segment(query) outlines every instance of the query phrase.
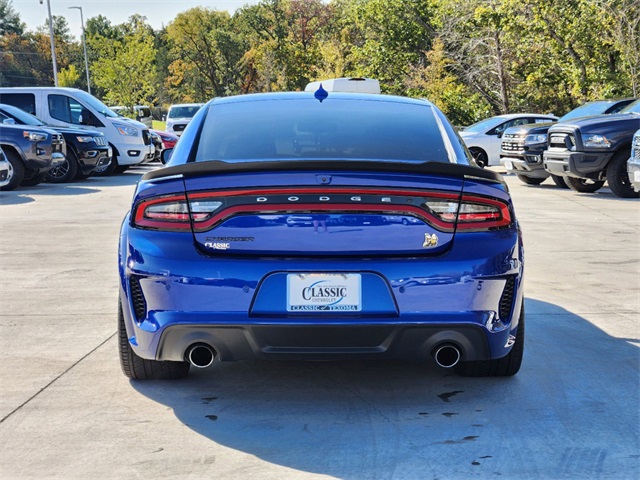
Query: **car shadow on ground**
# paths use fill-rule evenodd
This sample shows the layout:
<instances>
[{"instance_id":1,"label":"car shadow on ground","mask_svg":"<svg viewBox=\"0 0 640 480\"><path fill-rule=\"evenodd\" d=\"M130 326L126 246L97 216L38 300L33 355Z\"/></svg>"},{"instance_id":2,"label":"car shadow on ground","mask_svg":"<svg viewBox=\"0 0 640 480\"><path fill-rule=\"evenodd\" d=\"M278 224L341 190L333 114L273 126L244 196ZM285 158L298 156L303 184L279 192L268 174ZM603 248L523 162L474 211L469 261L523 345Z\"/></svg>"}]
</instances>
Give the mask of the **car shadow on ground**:
<instances>
[{"instance_id":1,"label":"car shadow on ground","mask_svg":"<svg viewBox=\"0 0 640 480\"><path fill-rule=\"evenodd\" d=\"M43 195L50 196L66 196L85 195L99 192L106 188L112 187L133 186L138 182L141 176L149 170L143 170L138 168L134 171L105 177L96 177L92 176L86 179L60 184L56 184L44 182L32 187L18 187L16 190L0 192L0 205L15 205L29 203L37 200L37 196Z\"/></svg>"},{"instance_id":2,"label":"car shadow on ground","mask_svg":"<svg viewBox=\"0 0 640 480\"><path fill-rule=\"evenodd\" d=\"M247 361L217 365L209 369L193 371L188 379L175 382L130 382L139 393L171 408L180 422L216 443L278 465L305 472L346 479L495 477L516 478L597 478L603 475L636 478L640 473L637 460L639 415L638 406L638 347L625 339L613 338L583 318L554 305L527 298L527 335L524 364L518 375L510 378L463 378L433 365L393 361L303 362Z\"/></svg>"}]
</instances>

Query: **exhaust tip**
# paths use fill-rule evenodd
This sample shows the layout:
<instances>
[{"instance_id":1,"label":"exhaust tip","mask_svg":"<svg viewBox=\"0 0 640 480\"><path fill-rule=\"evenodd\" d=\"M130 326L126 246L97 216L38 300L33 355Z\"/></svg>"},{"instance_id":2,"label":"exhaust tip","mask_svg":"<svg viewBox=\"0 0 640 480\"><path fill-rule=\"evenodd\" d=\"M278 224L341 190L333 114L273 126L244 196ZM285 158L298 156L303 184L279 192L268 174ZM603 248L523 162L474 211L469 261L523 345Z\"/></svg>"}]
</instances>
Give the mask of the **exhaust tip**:
<instances>
[{"instance_id":1,"label":"exhaust tip","mask_svg":"<svg viewBox=\"0 0 640 480\"><path fill-rule=\"evenodd\" d=\"M457 347L453 345L448 344L438 347L434 352L434 357L437 364L441 367L446 368L450 368L456 365L460 361L461 357L460 351Z\"/></svg>"},{"instance_id":2,"label":"exhaust tip","mask_svg":"<svg viewBox=\"0 0 640 480\"><path fill-rule=\"evenodd\" d=\"M216 356L216 352L209 346L205 344L195 344L188 349L186 357L190 364L198 368L205 368L210 366L213 362Z\"/></svg>"}]
</instances>

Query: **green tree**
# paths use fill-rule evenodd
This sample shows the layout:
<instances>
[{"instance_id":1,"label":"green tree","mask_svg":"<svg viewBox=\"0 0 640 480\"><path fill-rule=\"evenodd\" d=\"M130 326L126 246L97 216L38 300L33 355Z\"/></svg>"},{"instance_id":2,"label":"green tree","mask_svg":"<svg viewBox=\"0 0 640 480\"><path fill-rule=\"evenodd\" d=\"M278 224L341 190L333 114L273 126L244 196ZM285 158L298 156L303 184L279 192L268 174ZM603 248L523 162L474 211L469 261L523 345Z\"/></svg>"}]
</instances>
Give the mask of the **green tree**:
<instances>
[{"instance_id":1,"label":"green tree","mask_svg":"<svg viewBox=\"0 0 640 480\"><path fill-rule=\"evenodd\" d=\"M411 96L425 98L431 101L444 112L455 125L468 125L491 115L491 109L478 93L474 93L471 88L461 82L452 72L453 61L446 57L443 41L437 37L433 43L433 49L425 54L427 62L425 65L418 65L412 66L405 80L406 91Z\"/></svg>"},{"instance_id":2,"label":"green tree","mask_svg":"<svg viewBox=\"0 0 640 480\"><path fill-rule=\"evenodd\" d=\"M180 13L166 28L166 39L172 55L175 60L168 66L169 74L167 81L170 92L174 97L198 101L205 101L215 96L221 96L240 92L241 76L238 65L244 51L242 40L235 30L231 17L228 13L199 7Z\"/></svg>"},{"instance_id":3,"label":"green tree","mask_svg":"<svg viewBox=\"0 0 640 480\"><path fill-rule=\"evenodd\" d=\"M49 41L49 37L39 34L27 33L20 35L13 33L6 33L0 37L0 86L46 86L53 85L53 75Z\"/></svg>"},{"instance_id":4,"label":"green tree","mask_svg":"<svg viewBox=\"0 0 640 480\"><path fill-rule=\"evenodd\" d=\"M91 65L92 82L104 91L104 98L108 103L121 105L132 108L139 104L155 104L155 58L154 39L148 28L143 17L131 17L128 23L123 25L122 29L124 33L121 40L113 39L107 39L99 34L92 37L92 48L100 56L100 61Z\"/></svg>"},{"instance_id":5,"label":"green tree","mask_svg":"<svg viewBox=\"0 0 640 480\"><path fill-rule=\"evenodd\" d=\"M58 79L60 87L76 87L78 82L80 79L80 75L76 66L72 64L58 72Z\"/></svg>"},{"instance_id":6,"label":"green tree","mask_svg":"<svg viewBox=\"0 0 640 480\"><path fill-rule=\"evenodd\" d=\"M12 0L0 0L0 36L11 33L20 36L25 32L25 24L20 19L20 15L13 9Z\"/></svg>"},{"instance_id":7,"label":"green tree","mask_svg":"<svg viewBox=\"0 0 640 480\"><path fill-rule=\"evenodd\" d=\"M377 78L381 83L382 89L388 93L402 94L404 90L402 81L409 71L411 65L424 65L426 61L424 53L429 50L434 33L432 26L432 9L429 0L416 0L409 2L402 0L341 0L336 7L347 23L342 33L348 35L353 44L350 54L349 65L346 73L353 76L361 76Z\"/></svg>"}]
</instances>

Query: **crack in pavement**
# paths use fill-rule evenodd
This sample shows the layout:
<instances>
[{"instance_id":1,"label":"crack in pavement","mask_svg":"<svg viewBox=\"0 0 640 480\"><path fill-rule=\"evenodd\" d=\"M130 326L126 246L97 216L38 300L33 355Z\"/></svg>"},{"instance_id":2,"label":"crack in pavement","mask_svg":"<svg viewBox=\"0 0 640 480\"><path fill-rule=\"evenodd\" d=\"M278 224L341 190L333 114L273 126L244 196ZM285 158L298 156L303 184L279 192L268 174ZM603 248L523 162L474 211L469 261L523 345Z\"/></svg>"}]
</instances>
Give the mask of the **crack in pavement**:
<instances>
[{"instance_id":1,"label":"crack in pavement","mask_svg":"<svg viewBox=\"0 0 640 480\"><path fill-rule=\"evenodd\" d=\"M117 332L115 332L106 339L74 363L43 387L37 392L20 405L13 410L0 420L0 425L2 423L24 407L58 380L65 375L81 362L92 354L105 344L110 340L116 336Z\"/></svg>"}]
</instances>

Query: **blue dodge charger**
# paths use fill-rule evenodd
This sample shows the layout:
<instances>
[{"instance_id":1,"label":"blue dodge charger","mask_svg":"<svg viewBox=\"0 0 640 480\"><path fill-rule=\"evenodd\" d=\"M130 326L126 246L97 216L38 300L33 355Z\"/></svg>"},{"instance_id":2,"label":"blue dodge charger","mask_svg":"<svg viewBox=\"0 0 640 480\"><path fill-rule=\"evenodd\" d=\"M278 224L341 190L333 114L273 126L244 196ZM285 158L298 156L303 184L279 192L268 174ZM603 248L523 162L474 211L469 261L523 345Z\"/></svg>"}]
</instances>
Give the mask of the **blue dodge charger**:
<instances>
[{"instance_id":1,"label":"blue dodge charger","mask_svg":"<svg viewBox=\"0 0 640 480\"><path fill-rule=\"evenodd\" d=\"M425 100L382 95L325 92L322 88L315 92L257 94L213 99L194 116L165 167L145 174L137 185L131 209L122 223L119 250L119 355L124 374L133 379L172 379L186 376L191 366L206 367L217 361L263 358L316 360L394 358L432 362L466 376L513 376L520 368L524 349L523 245L509 192L500 175L477 167L448 120L437 107Z\"/></svg>"}]
</instances>

